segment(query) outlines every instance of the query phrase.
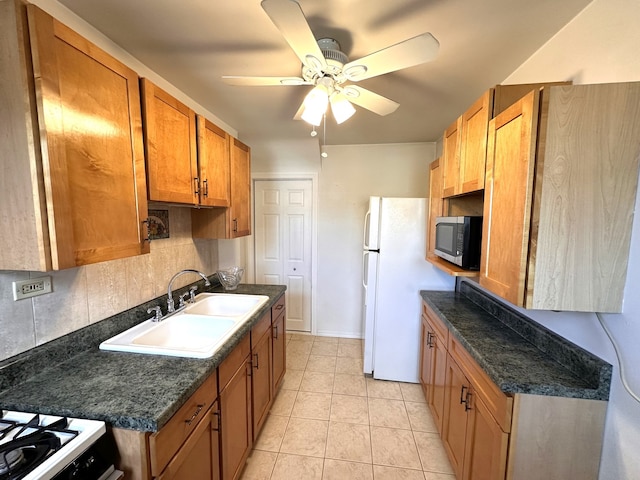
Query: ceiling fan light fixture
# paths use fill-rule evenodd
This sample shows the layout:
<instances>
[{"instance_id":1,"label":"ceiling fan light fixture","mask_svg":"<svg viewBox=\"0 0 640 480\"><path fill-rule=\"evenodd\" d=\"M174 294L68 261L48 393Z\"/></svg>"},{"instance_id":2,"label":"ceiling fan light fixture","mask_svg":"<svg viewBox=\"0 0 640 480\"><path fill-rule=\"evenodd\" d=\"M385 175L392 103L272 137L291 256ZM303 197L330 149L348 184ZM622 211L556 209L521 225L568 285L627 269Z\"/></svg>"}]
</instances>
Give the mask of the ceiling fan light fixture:
<instances>
[{"instance_id":1,"label":"ceiling fan light fixture","mask_svg":"<svg viewBox=\"0 0 640 480\"><path fill-rule=\"evenodd\" d=\"M331 107L333 115L337 123L340 124L352 117L356 112L355 108L342 93L336 92L330 96Z\"/></svg>"},{"instance_id":2,"label":"ceiling fan light fixture","mask_svg":"<svg viewBox=\"0 0 640 480\"><path fill-rule=\"evenodd\" d=\"M301 116L303 120L312 125L317 126L321 125L322 118L327 109L329 98L328 90L326 86L319 84L310 91L305 98L303 103L304 111Z\"/></svg>"}]
</instances>

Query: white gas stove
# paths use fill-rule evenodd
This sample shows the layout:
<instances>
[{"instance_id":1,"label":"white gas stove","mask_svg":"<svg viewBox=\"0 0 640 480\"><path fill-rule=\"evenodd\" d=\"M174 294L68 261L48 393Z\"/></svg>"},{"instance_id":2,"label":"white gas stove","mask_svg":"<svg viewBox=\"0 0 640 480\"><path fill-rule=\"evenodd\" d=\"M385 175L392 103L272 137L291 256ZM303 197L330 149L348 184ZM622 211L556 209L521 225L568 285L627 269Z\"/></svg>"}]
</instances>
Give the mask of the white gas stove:
<instances>
[{"instance_id":1,"label":"white gas stove","mask_svg":"<svg viewBox=\"0 0 640 480\"><path fill-rule=\"evenodd\" d=\"M102 480L114 480L121 477L121 472L115 471L112 465L98 456L97 452L87 451L106 432L105 423L100 421L0 410L0 480L44 480L74 478Z\"/></svg>"}]
</instances>

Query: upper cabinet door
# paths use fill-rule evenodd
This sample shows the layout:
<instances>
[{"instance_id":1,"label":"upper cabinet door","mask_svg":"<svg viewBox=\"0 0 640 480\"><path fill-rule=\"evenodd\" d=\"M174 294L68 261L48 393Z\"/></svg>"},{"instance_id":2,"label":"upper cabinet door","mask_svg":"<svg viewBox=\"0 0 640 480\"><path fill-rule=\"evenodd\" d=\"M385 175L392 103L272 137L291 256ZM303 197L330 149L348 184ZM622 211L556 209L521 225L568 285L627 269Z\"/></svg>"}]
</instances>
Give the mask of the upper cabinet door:
<instances>
[{"instance_id":1,"label":"upper cabinet door","mask_svg":"<svg viewBox=\"0 0 640 480\"><path fill-rule=\"evenodd\" d=\"M488 125L493 109L493 89L489 89L462 115L462 126L459 181L456 193L461 194L473 192L484 188Z\"/></svg>"},{"instance_id":2,"label":"upper cabinet door","mask_svg":"<svg viewBox=\"0 0 640 480\"><path fill-rule=\"evenodd\" d=\"M462 122L462 117L460 117L450 125L445 131L443 137L442 172L442 197L446 198L457 194L459 173L461 132Z\"/></svg>"},{"instance_id":3,"label":"upper cabinet door","mask_svg":"<svg viewBox=\"0 0 640 480\"><path fill-rule=\"evenodd\" d=\"M199 114L197 118L198 136L198 159L199 175L201 184L200 191L200 204L207 206L230 207L230 135L222 129Z\"/></svg>"},{"instance_id":4,"label":"upper cabinet door","mask_svg":"<svg viewBox=\"0 0 640 480\"><path fill-rule=\"evenodd\" d=\"M28 14L42 156L43 177L46 194L52 269L61 269L149 252L143 220L147 215L146 190L138 77L136 73L76 33L33 5L28 5Z\"/></svg>"},{"instance_id":5,"label":"upper cabinet door","mask_svg":"<svg viewBox=\"0 0 640 480\"><path fill-rule=\"evenodd\" d=\"M231 237L234 238L251 234L250 201L250 148L238 140L234 138L233 143L231 159L231 196L232 200L231 211Z\"/></svg>"},{"instance_id":6,"label":"upper cabinet door","mask_svg":"<svg viewBox=\"0 0 640 480\"><path fill-rule=\"evenodd\" d=\"M196 120L195 112L145 78L141 82L143 97L145 144L147 167L149 200L154 201L190 204L198 204L201 184L197 171Z\"/></svg>"},{"instance_id":7,"label":"upper cabinet door","mask_svg":"<svg viewBox=\"0 0 640 480\"><path fill-rule=\"evenodd\" d=\"M437 159L430 163L429 194L429 210L427 220L427 248L426 257L431 258L435 256L434 250L436 238L435 225L436 217L443 215L442 182L442 174L441 159Z\"/></svg>"},{"instance_id":8,"label":"upper cabinet door","mask_svg":"<svg viewBox=\"0 0 640 480\"><path fill-rule=\"evenodd\" d=\"M484 209L482 253L480 276L480 284L517 306L524 304L526 267L528 259L529 233L531 221L536 139L538 122L539 91L532 91L490 122L489 130Z\"/></svg>"}]
</instances>

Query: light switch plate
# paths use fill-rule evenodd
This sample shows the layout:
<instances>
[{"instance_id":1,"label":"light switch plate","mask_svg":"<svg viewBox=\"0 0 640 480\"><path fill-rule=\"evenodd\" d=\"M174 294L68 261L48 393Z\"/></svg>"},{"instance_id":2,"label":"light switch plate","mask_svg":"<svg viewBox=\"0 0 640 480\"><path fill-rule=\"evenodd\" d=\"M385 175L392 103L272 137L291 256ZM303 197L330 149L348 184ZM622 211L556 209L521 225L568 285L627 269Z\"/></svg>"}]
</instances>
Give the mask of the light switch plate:
<instances>
[{"instance_id":1,"label":"light switch plate","mask_svg":"<svg viewBox=\"0 0 640 480\"><path fill-rule=\"evenodd\" d=\"M14 301L41 295L52 292L52 280L50 276L44 276L44 277L12 282L13 290L13 295Z\"/></svg>"}]
</instances>

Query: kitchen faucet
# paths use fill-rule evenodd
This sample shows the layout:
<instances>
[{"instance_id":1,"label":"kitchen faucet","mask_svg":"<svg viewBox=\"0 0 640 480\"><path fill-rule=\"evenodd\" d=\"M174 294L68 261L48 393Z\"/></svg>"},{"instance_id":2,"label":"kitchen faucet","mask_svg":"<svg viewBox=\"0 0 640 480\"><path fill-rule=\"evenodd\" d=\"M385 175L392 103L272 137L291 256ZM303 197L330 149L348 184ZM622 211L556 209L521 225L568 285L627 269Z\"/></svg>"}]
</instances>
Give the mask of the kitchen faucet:
<instances>
[{"instance_id":1,"label":"kitchen faucet","mask_svg":"<svg viewBox=\"0 0 640 480\"><path fill-rule=\"evenodd\" d=\"M167 303L167 313L175 312L174 301L172 295L172 286L175 279L181 275L187 273L194 273L199 275L203 278L205 282L205 286L209 286L211 285L208 279L205 274L197 270L191 269L185 269L175 274L171 279L168 285L167 296L168 294Z\"/></svg>"}]
</instances>

